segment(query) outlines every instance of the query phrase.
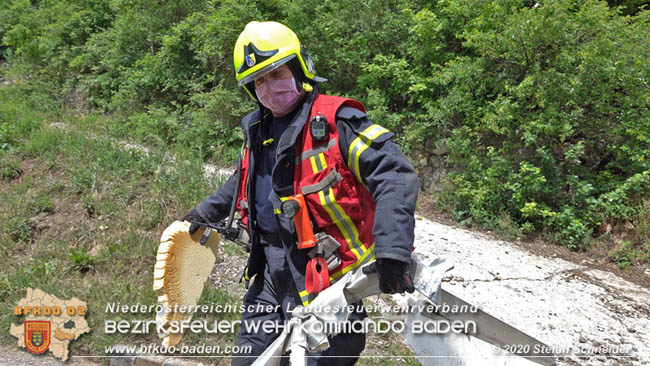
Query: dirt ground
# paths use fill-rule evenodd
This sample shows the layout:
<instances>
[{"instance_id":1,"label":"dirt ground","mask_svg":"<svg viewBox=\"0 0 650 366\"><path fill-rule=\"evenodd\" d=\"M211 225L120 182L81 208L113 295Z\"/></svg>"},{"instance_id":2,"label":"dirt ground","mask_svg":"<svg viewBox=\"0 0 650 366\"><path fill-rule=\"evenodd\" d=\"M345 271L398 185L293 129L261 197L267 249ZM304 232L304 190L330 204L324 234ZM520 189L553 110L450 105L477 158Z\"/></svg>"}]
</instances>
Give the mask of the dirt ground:
<instances>
[{"instance_id":1,"label":"dirt ground","mask_svg":"<svg viewBox=\"0 0 650 366\"><path fill-rule=\"evenodd\" d=\"M494 240L505 240L535 255L550 258L559 258L580 265L584 265L596 269L613 273L615 275L645 288L650 288L650 264L636 264L623 270L608 258L608 252L612 249L600 244L591 245L587 250L579 252L571 251L565 247L555 244L550 244L543 239L529 240L525 238L510 240L503 235L491 231L473 227L464 227L448 215L436 210L435 197L429 194L420 194L418 201L419 213L430 220L460 229L483 235Z\"/></svg>"},{"instance_id":2,"label":"dirt ground","mask_svg":"<svg viewBox=\"0 0 650 366\"><path fill-rule=\"evenodd\" d=\"M416 252L430 258L443 257L455 263L456 267L446 279L443 288L546 343L557 348L610 345L629 346L629 358L616 358L606 354L597 354L587 359L567 357L560 364L628 365L650 364L650 265L641 265L622 270L608 260L606 248L594 247L585 252L572 252L561 246L546 243L542 240L532 241L519 240L507 241L493 232L462 228L449 217L436 213L432 199L422 195L419 205L419 213L428 218L418 217L416 224ZM245 291L239 279L247 257L229 244L222 247L223 253L211 276L213 286L228 289L229 293L242 297ZM37 356L10 346L1 346L0 351L4 355L0 365L57 365L64 364L50 356ZM371 335L364 355L396 353L406 348L404 338L396 335L387 339ZM94 365L89 359L72 358L66 365ZM392 298L397 302L405 302L405 297L397 295ZM411 364L413 360L394 360L400 364ZM50 227L62 226L61 222L47 222ZM24 162L23 170L30 170L30 162ZM214 174L214 168L206 169L206 174ZM363 364L373 364L364 359Z\"/></svg>"},{"instance_id":3,"label":"dirt ground","mask_svg":"<svg viewBox=\"0 0 650 366\"><path fill-rule=\"evenodd\" d=\"M541 250L532 251L519 243L495 239L493 235L480 233L446 225L420 217L416 222L416 253L428 259L442 257L454 263L455 267L446 278L443 284L444 289L556 349L570 350L597 349L597 353L593 353L586 364L605 365L627 365L650 364L650 290L640 282L627 280L618 276L613 272L601 270L591 262L582 260L569 261L563 258L549 244L537 243ZM568 356L560 364L585 364L581 358ZM627 350L624 355L608 352L603 346L611 348L617 347Z\"/></svg>"}]
</instances>

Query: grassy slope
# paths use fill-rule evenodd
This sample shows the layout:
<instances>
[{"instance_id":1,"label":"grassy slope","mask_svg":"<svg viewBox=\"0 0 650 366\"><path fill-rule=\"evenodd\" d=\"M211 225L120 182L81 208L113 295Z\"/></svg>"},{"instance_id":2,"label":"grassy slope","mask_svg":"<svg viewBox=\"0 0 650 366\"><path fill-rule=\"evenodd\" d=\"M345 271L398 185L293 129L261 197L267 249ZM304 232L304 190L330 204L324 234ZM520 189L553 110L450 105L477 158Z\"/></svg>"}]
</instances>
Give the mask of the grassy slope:
<instances>
[{"instance_id":1,"label":"grassy slope","mask_svg":"<svg viewBox=\"0 0 650 366\"><path fill-rule=\"evenodd\" d=\"M110 140L103 138L100 117L81 117L31 104L29 92L22 86L0 88L0 116L3 126L3 149L0 153L2 180L0 184L0 220L4 229L0 234L0 255L6 259L0 262L0 305L4 314L9 314L28 286L40 288L61 298L79 297L89 303L88 321L94 331L73 343L72 349L95 355L103 354L105 345L158 341L155 333L145 336L107 335L102 331L104 320L114 318L153 319L154 314L128 316L105 313L105 303L116 301L126 304L152 304L156 301L152 289L152 272L158 240L163 229L211 192L220 183L203 178L200 158L185 155L175 163L168 162L171 152L161 149L147 153L126 150ZM231 296L225 291L212 287L204 293L203 303L238 303L239 298ZM13 316L3 316L0 329L9 329L9 323L23 321ZM50 126L52 120L64 120L68 126L65 130ZM231 343L232 335L217 339L212 338L210 343ZM16 342L7 332L0 332L2 343ZM186 340L197 340L198 336Z\"/></svg>"},{"instance_id":2,"label":"grassy slope","mask_svg":"<svg viewBox=\"0 0 650 366\"><path fill-rule=\"evenodd\" d=\"M152 272L159 237L165 227L211 193L221 182L204 179L200 158L162 147L151 148L148 153L127 149L108 138L118 120L103 116L81 116L57 109L50 98L28 84L0 87L0 145L0 220L4 229L0 233L0 256L7 258L0 263L0 310L7 315L25 293L26 287L35 287L65 299L76 297L88 302L90 313L86 316L92 331L70 345L72 354L102 355L106 345L160 342L156 335L107 335L103 330L105 319L154 319L154 314L118 315L105 313L106 302L154 304L155 298L152 289ZM411 355L410 351L394 334L370 335L365 355ZM206 286L201 303L240 303L243 290L229 287ZM219 335L199 334L184 337L183 343L232 344L234 334ZM363 358L361 365L418 364L413 358ZM10 323L22 323L21 318L11 315L2 317L0 328L8 330ZM222 318L239 319L239 314L212 314L204 316L212 320ZM240 256L238 263L245 254L227 245L224 256ZM11 345L16 341L6 332L0 332L0 342ZM231 278L220 278L220 283L236 282ZM172 155L176 157L176 162L169 162ZM65 121L65 128L56 122Z\"/></svg>"}]
</instances>

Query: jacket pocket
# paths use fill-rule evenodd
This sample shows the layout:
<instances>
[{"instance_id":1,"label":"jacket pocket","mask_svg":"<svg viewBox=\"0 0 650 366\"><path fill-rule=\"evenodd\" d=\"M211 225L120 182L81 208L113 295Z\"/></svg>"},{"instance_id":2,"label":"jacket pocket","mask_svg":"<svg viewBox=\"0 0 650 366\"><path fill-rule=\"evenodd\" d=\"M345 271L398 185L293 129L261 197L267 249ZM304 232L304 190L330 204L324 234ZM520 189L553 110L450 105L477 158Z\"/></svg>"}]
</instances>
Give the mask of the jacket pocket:
<instances>
[{"instance_id":1,"label":"jacket pocket","mask_svg":"<svg viewBox=\"0 0 650 366\"><path fill-rule=\"evenodd\" d=\"M314 225L321 230L338 223L361 218L362 215L357 188L349 182L354 179L351 173L346 169L339 171L333 168L329 173L316 182L310 181L311 184L301 185L301 192L305 197Z\"/></svg>"}]
</instances>

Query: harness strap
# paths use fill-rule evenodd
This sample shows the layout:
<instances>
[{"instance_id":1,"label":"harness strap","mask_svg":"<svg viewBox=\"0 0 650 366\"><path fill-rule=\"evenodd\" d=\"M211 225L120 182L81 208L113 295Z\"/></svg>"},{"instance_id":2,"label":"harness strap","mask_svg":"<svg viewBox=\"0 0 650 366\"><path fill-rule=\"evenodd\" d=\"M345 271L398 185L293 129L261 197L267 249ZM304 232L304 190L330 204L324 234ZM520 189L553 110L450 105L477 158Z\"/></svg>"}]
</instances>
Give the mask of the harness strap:
<instances>
[{"instance_id":1,"label":"harness strap","mask_svg":"<svg viewBox=\"0 0 650 366\"><path fill-rule=\"evenodd\" d=\"M314 184L301 187L301 194L306 195L312 193L323 191L327 189L337 183L343 179L336 169L333 169L324 179Z\"/></svg>"},{"instance_id":2,"label":"harness strap","mask_svg":"<svg viewBox=\"0 0 650 366\"><path fill-rule=\"evenodd\" d=\"M300 164L301 160L304 160L317 155L328 150L333 147L337 144L337 139L333 138L325 145L320 145L313 148L309 150L302 152L301 157L296 159L296 164Z\"/></svg>"}]
</instances>

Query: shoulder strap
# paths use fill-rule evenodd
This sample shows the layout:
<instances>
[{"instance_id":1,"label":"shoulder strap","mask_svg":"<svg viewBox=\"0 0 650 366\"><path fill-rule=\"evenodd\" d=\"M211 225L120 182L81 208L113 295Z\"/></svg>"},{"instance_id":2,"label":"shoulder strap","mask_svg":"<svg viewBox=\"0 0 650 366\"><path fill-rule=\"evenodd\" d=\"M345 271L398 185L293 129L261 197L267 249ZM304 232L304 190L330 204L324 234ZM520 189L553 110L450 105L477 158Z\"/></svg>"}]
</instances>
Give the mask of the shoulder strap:
<instances>
[{"instance_id":1,"label":"shoulder strap","mask_svg":"<svg viewBox=\"0 0 650 366\"><path fill-rule=\"evenodd\" d=\"M336 112L344 105L345 105L359 109L365 113L365 109L359 101L353 99L334 96L322 95L323 94L317 96L316 100L313 103L309 120L317 115L324 115L330 124L335 124Z\"/></svg>"}]
</instances>

